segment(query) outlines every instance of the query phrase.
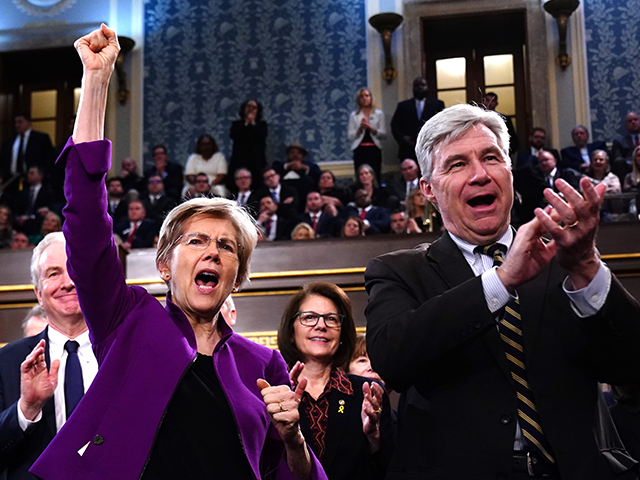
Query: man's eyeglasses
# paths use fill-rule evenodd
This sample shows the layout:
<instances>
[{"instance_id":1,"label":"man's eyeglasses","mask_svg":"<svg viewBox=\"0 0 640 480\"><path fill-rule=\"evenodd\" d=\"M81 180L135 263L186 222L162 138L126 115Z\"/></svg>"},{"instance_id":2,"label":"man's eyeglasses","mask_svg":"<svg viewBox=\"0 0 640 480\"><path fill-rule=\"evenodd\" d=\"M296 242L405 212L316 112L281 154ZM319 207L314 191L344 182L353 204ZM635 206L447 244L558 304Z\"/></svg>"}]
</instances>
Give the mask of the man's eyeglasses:
<instances>
[{"instance_id":1,"label":"man's eyeglasses","mask_svg":"<svg viewBox=\"0 0 640 480\"><path fill-rule=\"evenodd\" d=\"M340 328L344 320L344 314L333 313L319 314L312 311L307 312L299 312L295 315L297 315L301 324L302 325L308 327L315 327L318 323L321 317L323 318L325 325L329 328Z\"/></svg>"},{"instance_id":2,"label":"man's eyeglasses","mask_svg":"<svg viewBox=\"0 0 640 480\"><path fill-rule=\"evenodd\" d=\"M244 250L244 246L226 237L222 237L214 239L203 233L192 233L190 234L181 235L176 241L176 243L181 243L191 248L202 250L206 249L210 245L212 241L215 241L219 254L229 257L237 258L241 250Z\"/></svg>"}]
</instances>

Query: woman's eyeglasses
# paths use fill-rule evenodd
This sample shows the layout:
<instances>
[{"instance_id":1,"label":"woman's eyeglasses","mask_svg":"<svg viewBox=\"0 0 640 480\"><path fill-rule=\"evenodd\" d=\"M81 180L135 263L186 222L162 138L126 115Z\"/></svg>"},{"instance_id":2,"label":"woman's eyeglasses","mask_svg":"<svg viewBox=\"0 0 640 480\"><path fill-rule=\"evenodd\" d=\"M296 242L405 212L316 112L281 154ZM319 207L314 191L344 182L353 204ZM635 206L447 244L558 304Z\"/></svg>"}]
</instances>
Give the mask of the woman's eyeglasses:
<instances>
[{"instance_id":1,"label":"woman's eyeglasses","mask_svg":"<svg viewBox=\"0 0 640 480\"><path fill-rule=\"evenodd\" d=\"M295 315L297 315L301 324L307 327L315 327L318 323L321 317L323 318L325 325L329 328L340 328L344 320L344 314L332 313L321 314L311 311L307 312L299 312Z\"/></svg>"},{"instance_id":2,"label":"woman's eyeglasses","mask_svg":"<svg viewBox=\"0 0 640 480\"><path fill-rule=\"evenodd\" d=\"M193 233L182 235L176 240L176 243L181 243L191 248L202 250L206 249L210 245L212 241L215 241L218 252L222 255L230 257L238 257L240 250L244 250L244 246L228 238L224 237L216 238L214 239L207 235L202 233Z\"/></svg>"}]
</instances>

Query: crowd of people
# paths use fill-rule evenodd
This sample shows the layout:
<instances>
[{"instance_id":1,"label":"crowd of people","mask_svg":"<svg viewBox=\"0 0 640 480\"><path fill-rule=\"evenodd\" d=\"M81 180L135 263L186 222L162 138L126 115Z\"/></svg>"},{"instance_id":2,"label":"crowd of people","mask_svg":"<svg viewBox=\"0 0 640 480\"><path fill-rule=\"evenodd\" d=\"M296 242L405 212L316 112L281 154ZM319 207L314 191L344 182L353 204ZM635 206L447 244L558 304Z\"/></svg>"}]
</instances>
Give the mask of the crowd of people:
<instances>
[{"instance_id":1,"label":"crowd of people","mask_svg":"<svg viewBox=\"0 0 640 480\"><path fill-rule=\"evenodd\" d=\"M354 185L340 191L331 172L321 172L298 143L287 148L287 160L262 167L259 186L252 188L252 165L241 163L233 173L238 191L230 200L214 192L225 187L226 164L219 159L204 167L219 154L214 138L201 136L189 161L200 167L185 171L186 183L165 181L170 170L165 147L154 148L155 169L141 177L132 161L123 162L121 174L108 180L111 148L104 135L107 88L119 50L116 32L104 25L74 44L85 68L76 126L61 155L66 202L62 232L52 216L32 254L31 277L41 310L31 311L24 327L34 334L0 349L0 473L8 478L87 479L249 478L268 479L504 479L597 480L637 478L640 306L601 260L594 243L601 217L616 181L607 167L608 151L596 147L588 160L557 177L554 153L538 148L512 169L509 127L503 116L479 106L458 105L444 109L426 99L426 82L414 81L414 97L395 112L415 108L416 118L431 110L416 139L400 137L417 155L402 160L402 178L396 186L380 186L375 164L360 163ZM282 313L276 351L251 342L233 331L237 313L230 297L248 279L251 256L259 240L282 240L292 229L300 238L337 234L354 236L445 229L433 244L383 255L370 262L365 273L367 337L357 337L351 304L344 291L332 283L313 282L294 294ZM168 290L165 306L143 288L126 284L116 245L133 248L152 237L157 248L156 267ZM538 170L552 175L543 191L544 204L531 204L531 218L514 229L511 218L518 182L536 177ZM357 95L363 111L355 133L366 144L383 131L366 88ZM618 407L609 416L598 382L613 383ZM158 219L145 218L154 205L174 187L182 196L159 210ZM244 120L259 121L258 103L249 101L239 110ZM395 412L389 400L391 389L402 392ZM379 155L368 147L357 155ZM3 216L16 220L6 208Z\"/></svg>"}]
</instances>

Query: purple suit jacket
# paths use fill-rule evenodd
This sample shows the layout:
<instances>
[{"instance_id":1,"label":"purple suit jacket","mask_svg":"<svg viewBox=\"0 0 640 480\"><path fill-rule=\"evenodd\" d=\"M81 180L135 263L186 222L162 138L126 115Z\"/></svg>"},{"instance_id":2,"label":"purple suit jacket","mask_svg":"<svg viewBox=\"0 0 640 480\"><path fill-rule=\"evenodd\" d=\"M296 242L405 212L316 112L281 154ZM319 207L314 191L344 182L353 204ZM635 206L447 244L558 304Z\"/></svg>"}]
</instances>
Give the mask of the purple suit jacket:
<instances>
[{"instance_id":1,"label":"purple suit jacket","mask_svg":"<svg viewBox=\"0 0 640 480\"><path fill-rule=\"evenodd\" d=\"M71 417L30 471L45 480L88 479L139 479L151 451L158 428L169 401L184 372L196 357L196 339L188 320L181 310L168 299L165 308L142 287L127 287L112 235L112 223L108 213L104 178L110 167L111 145L108 140L74 145L70 139L58 161L66 163L65 195L68 202L65 212L64 234L67 240L68 270L76 285L79 301L89 327L91 340L100 368L92 385ZM220 321L222 337L213 354L214 367L235 417L243 447L256 478L294 478L286 463L284 445L271 422L255 380L263 378L273 385L290 384L286 366L279 353L251 342L231 330L224 321ZM326 475L314 456L313 477L324 479Z\"/></svg>"}]
</instances>

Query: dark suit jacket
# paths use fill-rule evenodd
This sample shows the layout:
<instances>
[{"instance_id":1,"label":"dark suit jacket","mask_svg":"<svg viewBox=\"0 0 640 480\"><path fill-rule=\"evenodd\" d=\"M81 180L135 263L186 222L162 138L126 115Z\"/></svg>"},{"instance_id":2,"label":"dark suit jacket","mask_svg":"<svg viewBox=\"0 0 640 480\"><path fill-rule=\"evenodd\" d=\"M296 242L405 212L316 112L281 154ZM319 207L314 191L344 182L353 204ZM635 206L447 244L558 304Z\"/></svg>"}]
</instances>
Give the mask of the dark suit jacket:
<instances>
[{"instance_id":1,"label":"dark suit jacket","mask_svg":"<svg viewBox=\"0 0 640 480\"><path fill-rule=\"evenodd\" d=\"M286 215L291 217L296 215L299 207L299 199L298 194L295 188L282 184L281 187L279 209L285 207L291 211ZM257 218L260 201L264 196L271 196L270 190L265 186L263 186L252 193L249 198L247 204L254 212ZM281 202L289 197L293 197L293 202L286 204Z\"/></svg>"},{"instance_id":2,"label":"dark suit jacket","mask_svg":"<svg viewBox=\"0 0 640 480\"><path fill-rule=\"evenodd\" d=\"M321 463L330 480L376 480L384 478L385 471L393 451L395 427L392 420L392 412L389 403L388 396L385 395L381 415L381 448L376 454L371 455L368 449L367 440L364 434L361 416L361 409L364 398L362 389L365 382L371 383L370 379L348 374L353 390L351 396L333 388L328 395L329 403L328 422L325 443L325 451ZM301 407L300 426L305 438L312 438L310 420ZM342 405L344 413L339 413Z\"/></svg>"},{"instance_id":3,"label":"dark suit jacket","mask_svg":"<svg viewBox=\"0 0 640 480\"><path fill-rule=\"evenodd\" d=\"M526 149L522 150L518 155L516 164L513 168L522 168L526 166L538 167L538 160L537 156L532 155L531 151L531 147L527 145ZM556 149L551 149L543 148L552 153L556 160L557 165L560 165L561 161L561 157L559 153Z\"/></svg>"},{"instance_id":4,"label":"dark suit jacket","mask_svg":"<svg viewBox=\"0 0 640 480\"><path fill-rule=\"evenodd\" d=\"M426 97L420 119L418 119L417 114L415 99L413 98L400 102L397 106L391 121L391 126L392 134L399 146L398 158L402 160L406 158L416 159L415 149L415 145L407 144L404 138L406 136L411 137L415 143L419 132L425 122L437 113L444 109L444 103L436 98Z\"/></svg>"},{"instance_id":5,"label":"dark suit jacket","mask_svg":"<svg viewBox=\"0 0 640 480\"><path fill-rule=\"evenodd\" d=\"M403 392L404 408L399 414L398 442L387 475L387 479L495 479L499 473L509 477L518 412L516 394L494 316L487 307L480 277L475 277L469 265L449 235L445 233L434 245L384 255L370 262L365 273L365 285L369 295L367 309L367 348L374 370L395 390ZM525 363L544 432L552 447L563 480L602 480L615 478L607 462L599 452L593 433L598 410L598 381L609 383L638 383L640 375L640 307L613 276L608 297L602 309L593 317L577 318L562 287L565 274L554 261L540 275L518 288L523 324Z\"/></svg>"},{"instance_id":6,"label":"dark suit jacket","mask_svg":"<svg viewBox=\"0 0 640 480\"><path fill-rule=\"evenodd\" d=\"M162 176L154 165L146 169L144 173L146 181L151 175L160 175L162 178L165 190L167 194L175 198L180 198L184 184L183 173L183 169L181 165L170 162L167 162L166 169L165 168L166 174L163 178Z\"/></svg>"},{"instance_id":7,"label":"dark suit jacket","mask_svg":"<svg viewBox=\"0 0 640 480\"><path fill-rule=\"evenodd\" d=\"M366 214L365 219L369 222L370 226L366 231L366 235L372 235L384 233L389 233L390 229L390 216L389 211L385 208L373 206ZM341 214L341 218L343 218L343 224L350 216L360 216L357 208L351 205L344 208Z\"/></svg>"},{"instance_id":8,"label":"dark suit jacket","mask_svg":"<svg viewBox=\"0 0 640 480\"><path fill-rule=\"evenodd\" d=\"M32 429L25 433L20 428L18 422L17 405L20 395L20 365L41 339L47 339L47 328L38 335L15 341L0 349L0 480L32 480L36 478L27 471L52 439L56 432L55 412L53 398L47 401L43 409L43 419ZM46 363L50 364L48 347L45 351Z\"/></svg>"},{"instance_id":9,"label":"dark suit jacket","mask_svg":"<svg viewBox=\"0 0 640 480\"><path fill-rule=\"evenodd\" d=\"M154 236L158 234L158 228L155 222L146 218L145 218L138 227L135 237L132 243L132 248L152 248ZM123 220L114 227L114 233L120 236L123 242L127 241L130 234L129 230L130 224L129 219Z\"/></svg>"},{"instance_id":10,"label":"dark suit jacket","mask_svg":"<svg viewBox=\"0 0 640 480\"><path fill-rule=\"evenodd\" d=\"M53 146L50 138L47 133L32 130L29 136L29 140L25 151L26 173L29 167L34 166L40 166L46 175L52 172L55 158L53 158L54 152ZM11 175L10 170L11 166L12 152L13 144L17 136L14 135L3 143L0 161L0 174L6 181Z\"/></svg>"},{"instance_id":11,"label":"dark suit jacket","mask_svg":"<svg viewBox=\"0 0 640 480\"><path fill-rule=\"evenodd\" d=\"M152 206L149 195L144 195L141 199L146 212L146 217L155 222L157 227L159 228L168 212L177 204L177 201L166 195L162 195Z\"/></svg>"},{"instance_id":12,"label":"dark suit jacket","mask_svg":"<svg viewBox=\"0 0 640 480\"><path fill-rule=\"evenodd\" d=\"M326 238L334 237L339 235L339 228L337 218L327 213L322 213L319 218L316 230L317 237ZM304 213L299 217L299 221L314 226L309 213Z\"/></svg>"},{"instance_id":13,"label":"dark suit jacket","mask_svg":"<svg viewBox=\"0 0 640 480\"><path fill-rule=\"evenodd\" d=\"M562 161L560 165L563 168L570 168L580 172L580 167L584 162L579 149L575 146L570 146L561 150ZM594 150L603 150L608 152L605 142L597 141L599 142L587 143L587 149L589 157L590 157Z\"/></svg>"}]
</instances>

